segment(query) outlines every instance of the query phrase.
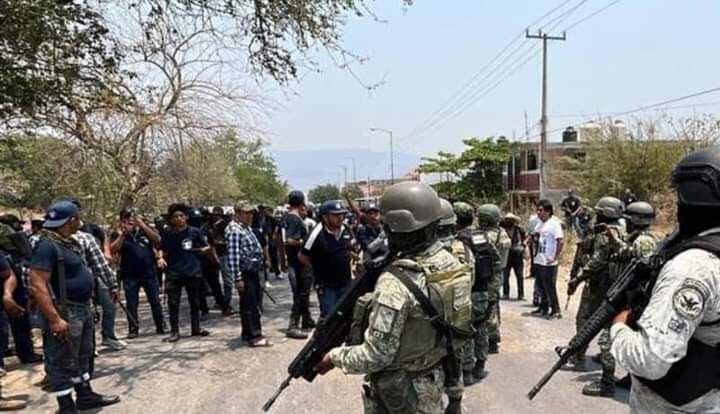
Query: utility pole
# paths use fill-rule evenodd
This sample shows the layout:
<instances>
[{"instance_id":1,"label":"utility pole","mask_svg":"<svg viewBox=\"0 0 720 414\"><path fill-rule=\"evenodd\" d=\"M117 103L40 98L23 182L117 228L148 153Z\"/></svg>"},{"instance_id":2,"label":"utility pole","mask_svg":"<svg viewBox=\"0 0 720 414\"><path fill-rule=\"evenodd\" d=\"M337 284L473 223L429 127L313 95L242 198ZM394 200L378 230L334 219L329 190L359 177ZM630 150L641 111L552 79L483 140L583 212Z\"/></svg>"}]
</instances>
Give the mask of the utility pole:
<instances>
[{"instance_id":1,"label":"utility pole","mask_svg":"<svg viewBox=\"0 0 720 414\"><path fill-rule=\"evenodd\" d=\"M343 174L344 179L343 184L343 190L346 186L347 188L347 166L343 165L337 165L337 167L341 168L343 171L344 176Z\"/></svg>"},{"instance_id":2,"label":"utility pole","mask_svg":"<svg viewBox=\"0 0 720 414\"><path fill-rule=\"evenodd\" d=\"M353 183L357 184L356 167L355 159L354 157L350 157L350 158L352 162L352 177Z\"/></svg>"},{"instance_id":3,"label":"utility pole","mask_svg":"<svg viewBox=\"0 0 720 414\"><path fill-rule=\"evenodd\" d=\"M553 40L566 41L566 34L564 31L562 36L550 36L539 29L537 35L531 35L526 29L526 38L531 39L538 39L542 40L542 80L541 135L539 162L540 175L539 182L540 198L544 198L546 188L545 165L545 161L547 146L547 126L548 122L547 117L547 44L548 40Z\"/></svg>"},{"instance_id":4,"label":"utility pole","mask_svg":"<svg viewBox=\"0 0 720 414\"><path fill-rule=\"evenodd\" d=\"M394 184L394 161L393 138L393 132L390 130L385 129L381 128L370 128L371 133L372 132L381 132L385 133L389 135L390 147L390 155L391 177L391 184Z\"/></svg>"}]
</instances>

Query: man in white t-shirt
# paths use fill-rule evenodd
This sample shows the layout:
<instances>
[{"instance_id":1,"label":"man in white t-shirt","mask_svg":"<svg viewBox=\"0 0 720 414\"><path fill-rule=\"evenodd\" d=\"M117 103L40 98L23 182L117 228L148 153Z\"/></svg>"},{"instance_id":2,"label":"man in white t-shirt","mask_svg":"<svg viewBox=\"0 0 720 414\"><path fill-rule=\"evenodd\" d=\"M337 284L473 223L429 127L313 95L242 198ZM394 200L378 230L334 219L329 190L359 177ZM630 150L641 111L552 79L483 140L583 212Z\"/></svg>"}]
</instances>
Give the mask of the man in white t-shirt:
<instances>
[{"instance_id":1,"label":"man in white t-shirt","mask_svg":"<svg viewBox=\"0 0 720 414\"><path fill-rule=\"evenodd\" d=\"M550 319L560 319L561 315L556 286L558 267L558 261L563 245L563 233L560 221L553 216L553 207L551 202L543 199L537 203L537 212L540 222L536 228L538 240L536 253L533 262L536 267L535 276L541 285L543 294L539 308L531 314L538 316L544 316Z\"/></svg>"}]
</instances>

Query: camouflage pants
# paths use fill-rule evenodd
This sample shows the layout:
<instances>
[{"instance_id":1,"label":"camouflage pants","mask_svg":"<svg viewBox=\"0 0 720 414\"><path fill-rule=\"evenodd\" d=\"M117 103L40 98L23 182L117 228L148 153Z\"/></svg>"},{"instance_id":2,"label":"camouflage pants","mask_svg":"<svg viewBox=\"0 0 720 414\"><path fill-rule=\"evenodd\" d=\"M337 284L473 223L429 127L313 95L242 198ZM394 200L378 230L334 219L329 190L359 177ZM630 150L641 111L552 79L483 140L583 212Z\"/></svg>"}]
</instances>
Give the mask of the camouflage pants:
<instances>
[{"instance_id":1,"label":"camouflage pants","mask_svg":"<svg viewBox=\"0 0 720 414\"><path fill-rule=\"evenodd\" d=\"M501 324L500 311L500 297L503 278L502 272L496 274L491 283L490 283L488 295L489 299L489 311L487 333L488 339L490 343L497 343L501 342L500 328Z\"/></svg>"},{"instance_id":2,"label":"camouflage pants","mask_svg":"<svg viewBox=\"0 0 720 414\"><path fill-rule=\"evenodd\" d=\"M444 374L445 378L444 389L446 395L447 393L448 398L462 400L464 393L464 387L462 379L462 370L464 362L464 346L463 349L455 351L457 360L459 363L458 369L461 371L455 373L451 372L454 371L448 367L450 364L448 358L444 359Z\"/></svg>"},{"instance_id":3,"label":"camouflage pants","mask_svg":"<svg viewBox=\"0 0 720 414\"><path fill-rule=\"evenodd\" d=\"M610 328L604 328L600 334L598 340L598 344L600 348L601 363L602 367L602 375L601 382L610 384L614 384L615 360L610 351L611 345L610 332Z\"/></svg>"},{"instance_id":4,"label":"camouflage pants","mask_svg":"<svg viewBox=\"0 0 720 414\"><path fill-rule=\"evenodd\" d=\"M468 370L472 369L478 360L483 361L487 359L489 343L488 338L488 328L487 324L488 320L489 307L488 292L472 292L471 296L473 309L473 325L476 330L474 337L466 343L463 349L463 369Z\"/></svg>"},{"instance_id":5,"label":"camouflage pants","mask_svg":"<svg viewBox=\"0 0 720 414\"><path fill-rule=\"evenodd\" d=\"M363 385L363 402L365 414L396 414L407 413L430 414L443 414L443 402L442 398L444 378L442 366L438 366L427 374L410 380L411 387L399 387L391 389L383 388L381 381L375 382L371 381Z\"/></svg>"},{"instance_id":6,"label":"camouflage pants","mask_svg":"<svg viewBox=\"0 0 720 414\"><path fill-rule=\"evenodd\" d=\"M594 310L592 300L591 291L589 285L585 283L582 291L580 303L576 315L576 333L580 331L592 314ZM575 359L584 359L587 350L587 346L577 352L575 355Z\"/></svg>"}]
</instances>

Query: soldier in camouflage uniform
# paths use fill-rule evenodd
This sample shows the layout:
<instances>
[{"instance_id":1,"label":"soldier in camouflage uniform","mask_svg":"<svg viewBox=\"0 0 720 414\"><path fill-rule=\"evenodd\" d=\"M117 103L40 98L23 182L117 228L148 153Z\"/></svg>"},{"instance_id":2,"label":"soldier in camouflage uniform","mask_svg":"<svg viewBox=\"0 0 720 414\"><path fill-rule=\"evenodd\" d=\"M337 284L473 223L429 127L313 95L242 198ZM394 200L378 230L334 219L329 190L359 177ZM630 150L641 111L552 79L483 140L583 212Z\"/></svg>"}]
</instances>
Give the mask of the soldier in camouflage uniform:
<instances>
[{"instance_id":1,"label":"soldier in camouflage uniform","mask_svg":"<svg viewBox=\"0 0 720 414\"><path fill-rule=\"evenodd\" d=\"M589 310L590 314L600 305L607 290L621 270L623 265L617 263L613 263L611 259L618 251L618 244L610 242L612 238L619 240L626 240L627 234L625 228L619 221L622 217L624 208L622 201L614 197L602 197L595 207L596 215L595 234L593 242L592 254L578 277L570 282L576 284L588 280L591 306ZM615 362L610 352L609 328L603 330L598 338L601 354L602 376L600 380L586 385L583 389L583 394L591 396L613 396L615 392L614 376Z\"/></svg>"},{"instance_id":2,"label":"soldier in camouflage uniform","mask_svg":"<svg viewBox=\"0 0 720 414\"><path fill-rule=\"evenodd\" d=\"M478 210L479 227L475 229L471 228L473 211L472 207L465 203L456 203L455 208L458 225L458 236L467 245L471 247L475 264L472 295L473 311L473 324L476 330L473 341L467 344L463 353L463 374L464 384L468 386L480 381L486 376L485 365L490 348L491 335L495 334L495 348L499 339L499 334L496 323L499 322L498 303L503 272L511 242L505 231L498 226L500 218L500 211L496 206L488 205L481 206Z\"/></svg>"},{"instance_id":3,"label":"soldier in camouflage uniform","mask_svg":"<svg viewBox=\"0 0 720 414\"><path fill-rule=\"evenodd\" d=\"M437 241L437 228L442 212L440 200L431 188L418 182L404 182L393 186L382 196L381 205L390 251L402 252L401 256L378 279L372 298L368 327L361 344L352 346L341 346L330 351L315 368L322 375L334 367L338 367L347 374L365 374L363 398L365 413L411 413L438 414L443 412L442 396L444 385L443 359L447 354L447 347L438 338L437 332L430 322L417 299L395 273L398 269L427 294L427 284L444 274L465 272L463 265ZM462 307L470 314L470 280L467 280L467 297L459 298L466 303Z\"/></svg>"},{"instance_id":4,"label":"soldier in camouflage uniform","mask_svg":"<svg viewBox=\"0 0 720 414\"><path fill-rule=\"evenodd\" d=\"M471 248L459 238L457 236L457 216L451 203L445 199L441 199L442 209L442 217L440 220L438 228L438 236L445 249L449 252L463 265L471 280L474 278L474 257ZM457 372L457 376L451 376L447 368L445 374L446 378L445 385L445 391L448 396L449 404L445 411L445 414L461 414L462 410L461 403L464 391L463 384L460 379L461 372ZM460 361L464 360L465 345L458 351L458 357ZM471 343L468 339L466 342Z\"/></svg>"},{"instance_id":5,"label":"soldier in camouflage uniform","mask_svg":"<svg viewBox=\"0 0 720 414\"><path fill-rule=\"evenodd\" d=\"M499 225L501 218L501 211L497 206L490 204L486 204L479 207L477 212L478 222L478 230L487 232L488 237L497 254L495 258L494 271L494 276L491 281L488 289L489 311L489 315L484 333L488 338L488 353L499 353L499 342L501 342L500 327L501 323L500 314L500 304L499 300L504 276L504 270L507 264L509 253L512 243L510 238L506 231Z\"/></svg>"}]
</instances>

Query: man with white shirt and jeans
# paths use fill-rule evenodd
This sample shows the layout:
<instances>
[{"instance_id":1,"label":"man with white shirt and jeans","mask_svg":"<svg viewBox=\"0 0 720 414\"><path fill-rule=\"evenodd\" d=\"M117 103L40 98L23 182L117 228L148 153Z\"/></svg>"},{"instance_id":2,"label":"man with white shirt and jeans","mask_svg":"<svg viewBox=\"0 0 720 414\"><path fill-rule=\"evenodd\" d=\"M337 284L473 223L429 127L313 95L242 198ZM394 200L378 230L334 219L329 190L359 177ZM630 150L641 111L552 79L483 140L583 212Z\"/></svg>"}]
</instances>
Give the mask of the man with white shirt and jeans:
<instances>
[{"instance_id":1,"label":"man with white shirt and jeans","mask_svg":"<svg viewBox=\"0 0 720 414\"><path fill-rule=\"evenodd\" d=\"M558 261L563 245L563 233L560 221L553 216L553 207L550 201L543 199L537 203L537 214L540 221L536 229L538 236L537 248L533 263L536 267L535 275L542 287L543 295L539 308L531 314L537 316L544 316L550 319L560 319L561 315L556 286L558 267Z\"/></svg>"}]
</instances>

